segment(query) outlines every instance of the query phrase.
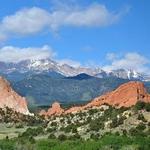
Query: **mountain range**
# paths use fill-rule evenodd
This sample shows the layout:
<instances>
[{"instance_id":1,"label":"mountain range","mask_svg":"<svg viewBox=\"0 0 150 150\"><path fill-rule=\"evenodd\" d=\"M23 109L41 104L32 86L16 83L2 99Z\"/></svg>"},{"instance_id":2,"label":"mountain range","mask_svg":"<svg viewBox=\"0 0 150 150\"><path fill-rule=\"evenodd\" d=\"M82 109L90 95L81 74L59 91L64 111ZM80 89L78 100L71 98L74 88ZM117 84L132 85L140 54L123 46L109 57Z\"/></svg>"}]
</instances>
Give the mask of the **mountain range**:
<instances>
[{"instance_id":1,"label":"mountain range","mask_svg":"<svg viewBox=\"0 0 150 150\"><path fill-rule=\"evenodd\" d=\"M103 79L90 76L84 74L80 74L80 75L70 78L71 77L60 78L56 77L58 78L51 77L47 75L35 75L24 79L20 81L16 82L12 84L14 89L21 95L25 97L31 102L34 104L43 105L48 105L57 100L58 101L66 104L71 103L84 102L88 101L97 96L105 93L114 89L121 84L130 81L126 79L114 78L107 78ZM83 79L83 76L85 77L87 78Z\"/></svg>"},{"instance_id":2,"label":"mountain range","mask_svg":"<svg viewBox=\"0 0 150 150\"><path fill-rule=\"evenodd\" d=\"M92 99L105 93L113 90L120 85L129 81L134 80L139 80L144 82L149 92L150 87L149 77L144 74L139 73L133 70L127 70L123 69L113 70L109 72L105 71L100 68L75 67L67 64L62 64L58 62L48 59L41 60L29 60L21 61L16 63L12 63L0 62L0 75L4 77L11 82L13 89L17 92L22 96L26 98L31 106L47 105L51 104L56 100L64 104L80 103L84 103Z\"/></svg>"},{"instance_id":3,"label":"mountain range","mask_svg":"<svg viewBox=\"0 0 150 150\"><path fill-rule=\"evenodd\" d=\"M126 79L133 79L145 81L150 79L150 77L142 73L137 72L134 70L127 70L123 68L117 69L118 70L107 71L103 70L99 67L95 68L85 67L74 67L70 65L66 64L63 64L53 60L49 59L44 59L40 60L26 60L18 62L10 62L8 63L4 62L0 62L0 73L1 75L5 75L8 79L15 80L20 80L27 76L29 76L33 74L52 74L57 73L67 77L72 76L76 76L76 75L84 73L88 75L100 78L113 77L121 78Z\"/></svg>"}]
</instances>

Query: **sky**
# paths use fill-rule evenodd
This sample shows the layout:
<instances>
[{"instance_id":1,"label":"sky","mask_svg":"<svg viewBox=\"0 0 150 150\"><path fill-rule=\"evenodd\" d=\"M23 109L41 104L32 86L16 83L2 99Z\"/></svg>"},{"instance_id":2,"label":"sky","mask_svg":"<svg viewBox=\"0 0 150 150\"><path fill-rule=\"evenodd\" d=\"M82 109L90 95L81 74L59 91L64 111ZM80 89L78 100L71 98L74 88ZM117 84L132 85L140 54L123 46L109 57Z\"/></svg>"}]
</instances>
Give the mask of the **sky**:
<instances>
[{"instance_id":1,"label":"sky","mask_svg":"<svg viewBox=\"0 0 150 150\"><path fill-rule=\"evenodd\" d=\"M50 58L58 61L62 63L67 63L76 66L81 66L100 67L106 70L110 70L122 68L127 69L133 69L140 72L145 72L150 74L150 19L150 0L80 0L12 0L5 0L0 2L0 61L15 62L27 59L39 59Z\"/></svg>"}]
</instances>

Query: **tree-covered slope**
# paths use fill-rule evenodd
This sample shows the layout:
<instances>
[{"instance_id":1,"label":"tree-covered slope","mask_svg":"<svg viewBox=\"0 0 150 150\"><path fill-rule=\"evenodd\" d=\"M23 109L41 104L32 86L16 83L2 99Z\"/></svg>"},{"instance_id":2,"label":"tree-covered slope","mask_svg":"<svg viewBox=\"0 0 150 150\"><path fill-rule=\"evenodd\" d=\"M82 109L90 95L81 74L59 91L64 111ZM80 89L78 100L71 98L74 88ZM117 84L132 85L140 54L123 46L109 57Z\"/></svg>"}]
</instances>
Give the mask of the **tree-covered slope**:
<instances>
[{"instance_id":1,"label":"tree-covered slope","mask_svg":"<svg viewBox=\"0 0 150 150\"><path fill-rule=\"evenodd\" d=\"M123 83L128 82L128 80L116 78L104 78L102 79L94 77L82 78L82 81L80 77L79 80L77 77L73 78L66 78L52 77L45 75L33 75L35 76L31 76L13 84L13 87L17 92L23 96L27 97L27 98L30 102L35 103L39 105L48 105L54 101L56 100L60 102L67 103L80 101L87 101L106 92L111 91Z\"/></svg>"}]
</instances>

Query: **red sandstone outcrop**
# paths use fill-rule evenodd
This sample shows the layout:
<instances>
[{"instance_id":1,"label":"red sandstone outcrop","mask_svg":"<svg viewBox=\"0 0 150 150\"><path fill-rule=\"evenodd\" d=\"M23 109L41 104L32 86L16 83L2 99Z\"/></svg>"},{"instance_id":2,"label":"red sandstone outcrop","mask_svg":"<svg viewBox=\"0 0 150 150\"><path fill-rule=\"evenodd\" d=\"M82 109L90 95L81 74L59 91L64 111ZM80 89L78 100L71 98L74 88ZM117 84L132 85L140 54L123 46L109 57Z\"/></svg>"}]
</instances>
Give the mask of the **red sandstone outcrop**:
<instances>
[{"instance_id":1,"label":"red sandstone outcrop","mask_svg":"<svg viewBox=\"0 0 150 150\"><path fill-rule=\"evenodd\" d=\"M138 82L133 81L123 84L115 90L106 94L96 98L86 105L85 107L89 107L98 106L106 103L107 104L120 108L118 107L129 107L135 105L138 101L149 102L150 102L150 96L147 92L145 88L143 83L142 82Z\"/></svg>"},{"instance_id":2,"label":"red sandstone outcrop","mask_svg":"<svg viewBox=\"0 0 150 150\"><path fill-rule=\"evenodd\" d=\"M4 78L0 77L0 108L3 108L8 107L20 113L28 115L30 114L28 109L26 99L20 96L10 87L10 83L6 80Z\"/></svg>"},{"instance_id":3,"label":"red sandstone outcrop","mask_svg":"<svg viewBox=\"0 0 150 150\"><path fill-rule=\"evenodd\" d=\"M64 108L63 110L58 102L54 102L56 103L53 103L51 108L50 109L49 108L47 112L44 110L43 109L40 113L40 115L50 116L53 115L59 115L63 113L64 113Z\"/></svg>"},{"instance_id":4,"label":"red sandstone outcrop","mask_svg":"<svg viewBox=\"0 0 150 150\"><path fill-rule=\"evenodd\" d=\"M96 98L89 103L83 106L80 106L72 107L66 110L65 111L61 109L59 104L57 103L59 109L58 113L59 115L63 113L66 114L71 113L75 113L89 108L96 107L100 106L104 104L108 104L118 108L123 106L124 107L129 107L135 105L138 101L149 102L150 102L150 96L147 92L145 88L143 83L141 82L132 81L124 84L123 84L120 86L115 90L111 92L106 93L106 94ZM47 115L51 115L56 114L57 116L57 111L55 111L56 108L52 106L46 114ZM54 112L56 113L51 113Z\"/></svg>"}]
</instances>

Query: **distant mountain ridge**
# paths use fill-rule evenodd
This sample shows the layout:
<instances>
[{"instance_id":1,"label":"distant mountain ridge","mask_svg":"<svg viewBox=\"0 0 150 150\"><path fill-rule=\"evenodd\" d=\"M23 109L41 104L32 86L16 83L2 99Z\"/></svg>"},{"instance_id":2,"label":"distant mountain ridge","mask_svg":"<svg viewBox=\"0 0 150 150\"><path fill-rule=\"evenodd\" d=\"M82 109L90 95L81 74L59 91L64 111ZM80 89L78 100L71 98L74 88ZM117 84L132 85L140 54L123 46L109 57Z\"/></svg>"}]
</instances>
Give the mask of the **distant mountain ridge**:
<instances>
[{"instance_id":1,"label":"distant mountain ridge","mask_svg":"<svg viewBox=\"0 0 150 150\"><path fill-rule=\"evenodd\" d=\"M50 105L53 101L57 100L62 103L83 102L89 101L91 99L114 89L121 84L122 84L131 80L149 81L149 77L144 74L141 74L133 70L127 70L123 69L113 70L109 72L105 71L100 68L73 67L67 64L62 64L58 62L54 61L50 59L44 59L40 60L28 60L22 61L15 63L10 63L0 62L0 75L4 77L11 82L14 89L22 96L26 97L29 103L39 105ZM145 82L148 89L150 92L150 82Z\"/></svg>"},{"instance_id":2,"label":"distant mountain ridge","mask_svg":"<svg viewBox=\"0 0 150 150\"><path fill-rule=\"evenodd\" d=\"M127 79L122 79L114 77L104 78L99 78L91 76L85 74L81 74L74 77L59 77L61 78L55 77L51 77L47 75L41 74L37 74L39 75L33 75L22 80L17 82L13 82L13 88L21 95L25 97L30 101L32 101L38 105L48 105L57 100L58 101L62 103L83 102L89 101L91 99L106 92L110 91L114 89L121 84L130 81Z\"/></svg>"},{"instance_id":3,"label":"distant mountain ridge","mask_svg":"<svg viewBox=\"0 0 150 150\"><path fill-rule=\"evenodd\" d=\"M127 70L123 68L117 69L118 70L106 71L102 70L100 67L95 68L85 67L74 67L70 65L66 64L62 64L53 60L49 59L44 59L40 60L28 60L22 61L15 63L10 63L0 62L0 74L8 77L8 80L10 77L10 79L16 76L18 76L18 79L23 79L25 75L26 76L29 76L35 74L50 74L56 72L54 73L60 74L66 77L70 77L79 75L80 74L85 74L96 77L101 78L111 77L115 77L124 79L128 79L132 80L133 78L134 80L149 81L150 79L150 77L144 74L139 73L133 70Z\"/></svg>"},{"instance_id":4,"label":"distant mountain ridge","mask_svg":"<svg viewBox=\"0 0 150 150\"><path fill-rule=\"evenodd\" d=\"M80 80L85 80L93 78L93 76L88 75L84 73L80 73L82 74L79 74L75 76L70 77L66 77L65 79L69 79Z\"/></svg>"}]
</instances>

